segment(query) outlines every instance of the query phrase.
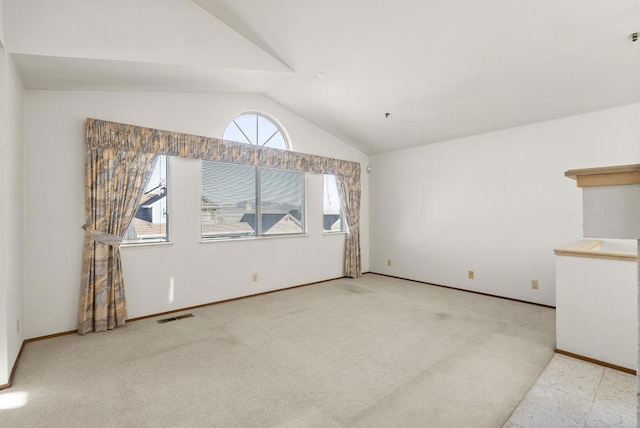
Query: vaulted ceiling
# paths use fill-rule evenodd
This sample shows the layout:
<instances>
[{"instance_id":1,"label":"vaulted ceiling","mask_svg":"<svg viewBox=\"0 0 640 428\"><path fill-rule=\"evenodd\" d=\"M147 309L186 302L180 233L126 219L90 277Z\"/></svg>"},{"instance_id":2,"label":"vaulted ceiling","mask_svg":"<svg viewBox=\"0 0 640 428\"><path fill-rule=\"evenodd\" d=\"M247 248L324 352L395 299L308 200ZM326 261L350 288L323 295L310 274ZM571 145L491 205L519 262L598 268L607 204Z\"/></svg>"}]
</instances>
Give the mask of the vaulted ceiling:
<instances>
[{"instance_id":1,"label":"vaulted ceiling","mask_svg":"<svg viewBox=\"0 0 640 428\"><path fill-rule=\"evenodd\" d=\"M480 2L473 0L405 0L401 2L285 0L5 0L6 48L13 55L27 89L261 93L367 153L378 153L608 108L640 101L640 40L634 43L627 37L640 29L640 0L541 0L533 2L494 0Z\"/></svg>"}]
</instances>

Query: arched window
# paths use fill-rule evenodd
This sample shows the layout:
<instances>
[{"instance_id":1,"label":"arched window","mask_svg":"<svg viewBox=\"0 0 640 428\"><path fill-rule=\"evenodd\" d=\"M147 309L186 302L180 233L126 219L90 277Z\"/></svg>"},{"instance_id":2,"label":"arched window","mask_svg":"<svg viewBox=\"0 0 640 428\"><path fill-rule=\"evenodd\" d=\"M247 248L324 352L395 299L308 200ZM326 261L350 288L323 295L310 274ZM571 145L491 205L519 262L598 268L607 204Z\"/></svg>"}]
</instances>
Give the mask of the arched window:
<instances>
[{"instance_id":1,"label":"arched window","mask_svg":"<svg viewBox=\"0 0 640 428\"><path fill-rule=\"evenodd\" d=\"M208 161L202 161L201 220L202 240L238 238L270 235L305 234L305 172L274 169ZM227 125L223 134L223 140L287 150L291 149L283 129L265 115L248 111L238 116Z\"/></svg>"},{"instance_id":2,"label":"arched window","mask_svg":"<svg viewBox=\"0 0 640 428\"><path fill-rule=\"evenodd\" d=\"M287 139L283 131L273 120L262 114L258 113L243 113L231 121L227 126L223 135L224 140L286 150L290 149Z\"/></svg>"}]
</instances>

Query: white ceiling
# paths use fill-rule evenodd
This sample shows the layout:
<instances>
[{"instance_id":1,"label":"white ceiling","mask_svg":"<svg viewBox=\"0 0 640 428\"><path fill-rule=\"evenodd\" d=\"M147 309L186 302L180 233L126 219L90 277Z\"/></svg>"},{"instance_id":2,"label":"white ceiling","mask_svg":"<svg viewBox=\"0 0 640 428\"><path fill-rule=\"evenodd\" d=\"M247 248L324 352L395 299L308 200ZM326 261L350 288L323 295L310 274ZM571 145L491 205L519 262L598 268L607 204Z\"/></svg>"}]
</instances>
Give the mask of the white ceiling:
<instances>
[{"instance_id":1,"label":"white ceiling","mask_svg":"<svg viewBox=\"0 0 640 428\"><path fill-rule=\"evenodd\" d=\"M471 0L405 0L396 3L361 0L245 0L6 0L7 50L13 54L27 89L104 90L206 92L259 92L367 153L379 153L632 103L640 101L640 41L632 43L626 36L640 29L640 0L540 0L533 2L506 0L475 1Z\"/></svg>"}]
</instances>

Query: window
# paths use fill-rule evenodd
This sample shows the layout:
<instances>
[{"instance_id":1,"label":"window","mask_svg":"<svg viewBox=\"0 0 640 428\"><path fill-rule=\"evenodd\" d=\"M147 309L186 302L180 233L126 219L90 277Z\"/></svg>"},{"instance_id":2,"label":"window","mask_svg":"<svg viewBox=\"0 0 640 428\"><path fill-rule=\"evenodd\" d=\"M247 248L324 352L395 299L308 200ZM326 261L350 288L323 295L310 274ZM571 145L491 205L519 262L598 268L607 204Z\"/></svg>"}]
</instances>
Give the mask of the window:
<instances>
[{"instance_id":1,"label":"window","mask_svg":"<svg viewBox=\"0 0 640 428\"><path fill-rule=\"evenodd\" d=\"M123 239L123 244L134 244L156 242L164 242L168 241L168 200L167 183L168 161L167 156L158 156L151 176L145 188L143 197L140 204L135 212L134 217Z\"/></svg>"},{"instance_id":2,"label":"window","mask_svg":"<svg viewBox=\"0 0 640 428\"><path fill-rule=\"evenodd\" d=\"M208 161L202 161L201 226L203 240L211 239L274 235L301 234L305 233L305 173L299 172ZM226 140L288 150L289 145L281 129L267 117L254 113L247 113L239 116L228 125L222 137Z\"/></svg>"},{"instance_id":3,"label":"window","mask_svg":"<svg viewBox=\"0 0 640 428\"><path fill-rule=\"evenodd\" d=\"M299 234L304 233L303 215L304 211L304 173L294 171L260 168L260 193L261 199L260 203L261 219L262 223L260 228L264 235L279 234Z\"/></svg>"},{"instance_id":4,"label":"window","mask_svg":"<svg viewBox=\"0 0 640 428\"><path fill-rule=\"evenodd\" d=\"M227 125L223 135L224 140L286 150L289 150L289 146L283 132L280 127L267 117L257 113L245 113L238 116Z\"/></svg>"},{"instance_id":5,"label":"window","mask_svg":"<svg viewBox=\"0 0 640 428\"><path fill-rule=\"evenodd\" d=\"M341 232L345 230L336 179L335 175L324 174L323 206L323 232Z\"/></svg>"},{"instance_id":6,"label":"window","mask_svg":"<svg viewBox=\"0 0 640 428\"><path fill-rule=\"evenodd\" d=\"M201 229L202 228L202 239L225 237L255 236L255 229L248 220L253 216L255 220L256 206L256 167L208 161L202 161Z\"/></svg>"}]
</instances>

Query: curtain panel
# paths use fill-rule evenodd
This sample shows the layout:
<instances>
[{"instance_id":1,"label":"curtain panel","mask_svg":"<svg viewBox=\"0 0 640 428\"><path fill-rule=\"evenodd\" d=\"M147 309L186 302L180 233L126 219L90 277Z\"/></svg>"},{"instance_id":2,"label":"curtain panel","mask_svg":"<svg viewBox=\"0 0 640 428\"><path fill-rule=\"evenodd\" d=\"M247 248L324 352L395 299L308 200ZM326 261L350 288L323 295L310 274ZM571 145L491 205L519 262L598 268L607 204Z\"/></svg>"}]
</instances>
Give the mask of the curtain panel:
<instances>
[{"instance_id":1,"label":"curtain panel","mask_svg":"<svg viewBox=\"0 0 640 428\"><path fill-rule=\"evenodd\" d=\"M343 211L349 228L345 254L345 276L361 277L359 226L361 185L360 183L360 163L227 141L217 139L88 118L86 122L86 161L85 194L86 233L84 249L78 322L78 331L81 335L91 331L104 331L124 324L127 316L119 246L141 200L146 182L150 178L156 155L165 155L315 173L334 174L338 179Z\"/></svg>"},{"instance_id":2,"label":"curtain panel","mask_svg":"<svg viewBox=\"0 0 640 428\"><path fill-rule=\"evenodd\" d=\"M78 326L78 333L83 334L90 331L103 331L124 324L127 315L119 247L125 233L135 213L138 204L142 197L147 178L151 174L155 159L155 154L115 150L111 147L87 151L86 162L85 193L85 213L86 223L83 227L86 231L84 248Z\"/></svg>"},{"instance_id":3,"label":"curtain panel","mask_svg":"<svg viewBox=\"0 0 640 428\"><path fill-rule=\"evenodd\" d=\"M362 276L361 265L360 230L359 228L360 214L360 204L361 194L360 179L355 180L352 176L341 176L336 176L342 211L346 220L349 229L347 234L345 254L345 276L356 278Z\"/></svg>"}]
</instances>

